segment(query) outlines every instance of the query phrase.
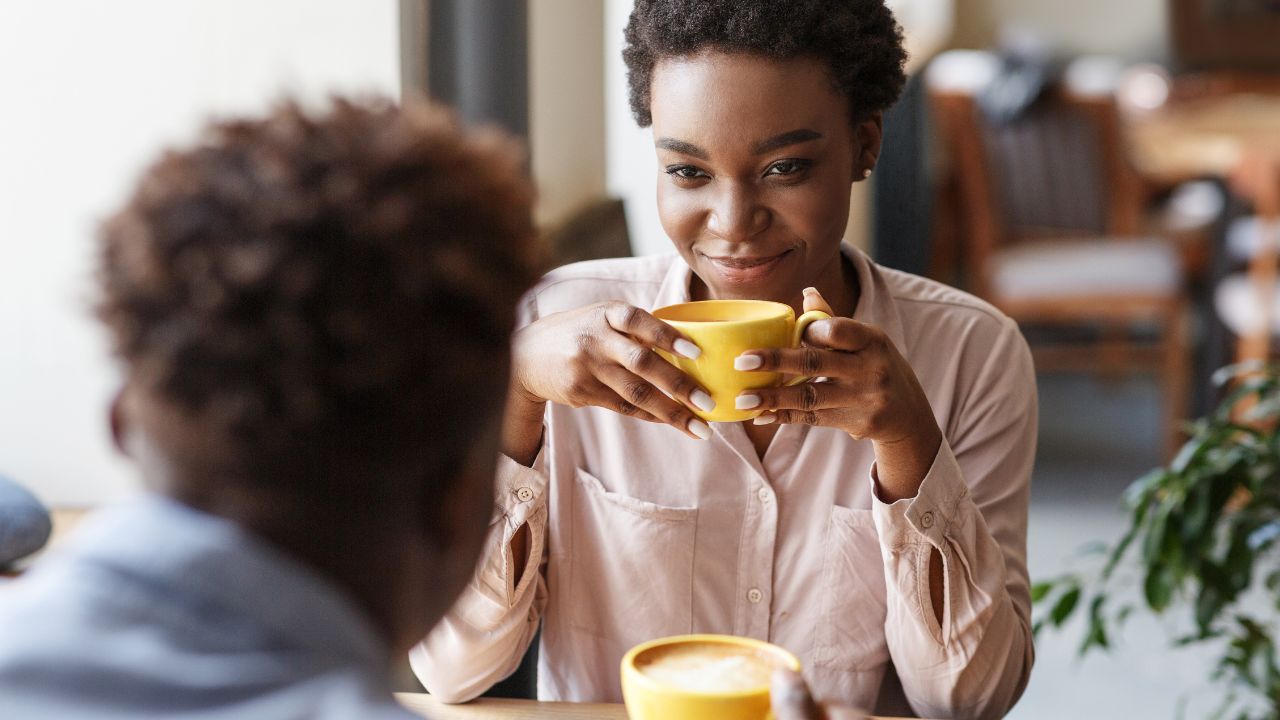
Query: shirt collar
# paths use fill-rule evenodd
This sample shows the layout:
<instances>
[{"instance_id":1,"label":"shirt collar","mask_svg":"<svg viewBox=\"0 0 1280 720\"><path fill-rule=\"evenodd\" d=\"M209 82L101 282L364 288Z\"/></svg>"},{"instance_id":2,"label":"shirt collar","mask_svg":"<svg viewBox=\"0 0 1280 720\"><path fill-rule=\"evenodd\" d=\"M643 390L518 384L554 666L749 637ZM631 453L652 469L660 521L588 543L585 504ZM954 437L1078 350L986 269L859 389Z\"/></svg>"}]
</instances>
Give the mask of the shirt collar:
<instances>
[{"instance_id":1,"label":"shirt collar","mask_svg":"<svg viewBox=\"0 0 1280 720\"><path fill-rule=\"evenodd\" d=\"M389 672L389 647L362 610L336 585L233 522L200 511L160 495L146 494L96 515L67 544L66 551L73 557L109 566L167 588L175 598L192 597L219 604L263 626L267 631L340 662L385 675Z\"/></svg>"}]
</instances>

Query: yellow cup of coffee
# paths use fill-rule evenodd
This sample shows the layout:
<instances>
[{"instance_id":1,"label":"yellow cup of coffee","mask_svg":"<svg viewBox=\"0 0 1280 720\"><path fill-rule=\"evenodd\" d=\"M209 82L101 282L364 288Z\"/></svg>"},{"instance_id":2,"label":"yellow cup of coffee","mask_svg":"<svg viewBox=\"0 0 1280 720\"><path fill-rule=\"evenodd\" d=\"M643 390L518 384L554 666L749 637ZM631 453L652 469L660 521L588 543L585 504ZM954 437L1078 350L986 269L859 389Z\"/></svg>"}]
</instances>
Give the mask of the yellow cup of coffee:
<instances>
[{"instance_id":1,"label":"yellow cup of coffee","mask_svg":"<svg viewBox=\"0 0 1280 720\"><path fill-rule=\"evenodd\" d=\"M693 407L693 412L704 420L715 422L733 422L751 419L762 413L761 409L735 410L735 399L743 391L756 388L778 386L784 378L780 373L741 371L734 369L734 359L747 350L798 347L805 330L813 321L831 318L826 312L808 311L797 319L790 305L771 301L749 300L708 300L671 305L653 311L653 316L670 324L699 346L702 352L695 361L658 350L662 356L695 379L711 394L716 406L710 413ZM796 384L809 378L792 379L788 384Z\"/></svg>"},{"instance_id":2,"label":"yellow cup of coffee","mask_svg":"<svg viewBox=\"0 0 1280 720\"><path fill-rule=\"evenodd\" d=\"M800 672L800 663L790 652L764 641L726 635L696 634L656 639L633 647L621 661L622 689L628 716L632 720L771 720L769 686L772 672L782 666Z\"/></svg>"}]
</instances>

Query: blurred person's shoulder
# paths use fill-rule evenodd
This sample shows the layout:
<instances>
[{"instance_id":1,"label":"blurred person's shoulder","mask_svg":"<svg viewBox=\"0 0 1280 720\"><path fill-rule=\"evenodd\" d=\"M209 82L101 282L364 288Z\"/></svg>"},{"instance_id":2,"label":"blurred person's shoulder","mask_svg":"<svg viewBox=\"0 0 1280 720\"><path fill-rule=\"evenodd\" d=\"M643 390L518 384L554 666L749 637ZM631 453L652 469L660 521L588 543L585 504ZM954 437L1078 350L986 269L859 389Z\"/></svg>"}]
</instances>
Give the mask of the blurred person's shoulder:
<instances>
[{"instance_id":1,"label":"blurred person's shoulder","mask_svg":"<svg viewBox=\"0 0 1280 720\"><path fill-rule=\"evenodd\" d=\"M673 265L683 261L673 253L658 255L583 261L559 267L547 273L528 294L527 298L539 317L604 301L618 301L644 308L650 308Z\"/></svg>"}]
</instances>

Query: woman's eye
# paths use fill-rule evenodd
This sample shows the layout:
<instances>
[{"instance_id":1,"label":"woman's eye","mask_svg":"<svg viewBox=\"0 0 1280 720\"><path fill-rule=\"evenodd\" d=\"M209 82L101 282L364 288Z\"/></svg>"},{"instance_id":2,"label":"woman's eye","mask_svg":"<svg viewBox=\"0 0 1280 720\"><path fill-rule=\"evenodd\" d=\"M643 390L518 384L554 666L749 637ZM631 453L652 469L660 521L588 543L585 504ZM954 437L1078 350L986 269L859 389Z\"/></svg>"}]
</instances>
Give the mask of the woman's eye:
<instances>
[{"instance_id":1,"label":"woman's eye","mask_svg":"<svg viewBox=\"0 0 1280 720\"><path fill-rule=\"evenodd\" d=\"M765 174L768 175L791 176L800 173L809 168L811 161L800 159L786 159L777 161L770 165Z\"/></svg>"},{"instance_id":2,"label":"woman's eye","mask_svg":"<svg viewBox=\"0 0 1280 720\"><path fill-rule=\"evenodd\" d=\"M696 167L688 165L679 165L666 168L666 173L676 178L689 180L706 177L705 173Z\"/></svg>"}]
</instances>

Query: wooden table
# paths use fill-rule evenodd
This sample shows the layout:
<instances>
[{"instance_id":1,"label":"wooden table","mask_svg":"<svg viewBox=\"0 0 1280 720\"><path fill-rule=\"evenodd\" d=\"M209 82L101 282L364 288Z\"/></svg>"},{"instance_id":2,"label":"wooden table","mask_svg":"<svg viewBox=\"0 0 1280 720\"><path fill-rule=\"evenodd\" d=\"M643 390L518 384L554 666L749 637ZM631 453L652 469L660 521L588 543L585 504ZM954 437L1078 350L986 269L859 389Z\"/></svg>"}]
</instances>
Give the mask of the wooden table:
<instances>
[{"instance_id":1,"label":"wooden table","mask_svg":"<svg viewBox=\"0 0 1280 720\"><path fill-rule=\"evenodd\" d=\"M461 705L448 705L438 701L428 694L418 693L399 693L396 698L409 710L432 720L608 720L627 720L625 709L621 704L540 702L526 700L484 699ZM902 720L877 716L869 720Z\"/></svg>"},{"instance_id":2,"label":"wooden table","mask_svg":"<svg viewBox=\"0 0 1280 720\"><path fill-rule=\"evenodd\" d=\"M1247 156L1257 153L1280 154L1280 95L1252 93L1234 93L1225 95L1173 103L1149 114L1130 116L1125 124L1131 159L1139 173L1156 184L1167 185L1201 177L1225 177L1232 173Z\"/></svg>"}]
</instances>

